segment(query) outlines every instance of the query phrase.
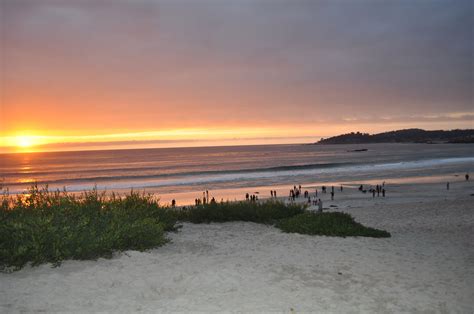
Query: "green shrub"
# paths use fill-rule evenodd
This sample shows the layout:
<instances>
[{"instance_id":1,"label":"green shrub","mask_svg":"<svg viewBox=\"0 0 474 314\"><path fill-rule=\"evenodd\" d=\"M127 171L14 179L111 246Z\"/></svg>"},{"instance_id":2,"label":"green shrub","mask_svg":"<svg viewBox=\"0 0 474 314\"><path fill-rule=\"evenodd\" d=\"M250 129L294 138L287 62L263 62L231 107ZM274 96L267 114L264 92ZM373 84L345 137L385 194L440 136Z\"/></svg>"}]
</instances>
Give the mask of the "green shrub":
<instances>
[{"instance_id":1,"label":"green shrub","mask_svg":"<svg viewBox=\"0 0 474 314\"><path fill-rule=\"evenodd\" d=\"M177 211L177 218L182 221L188 221L194 223L224 222L233 221L245 221L261 223L273 223L281 219L293 216L304 212L304 205L287 204L277 201L253 202L226 202L195 206L190 207Z\"/></svg>"},{"instance_id":2,"label":"green shrub","mask_svg":"<svg viewBox=\"0 0 474 314\"><path fill-rule=\"evenodd\" d=\"M95 190L77 196L63 192L51 192L46 189L39 190L35 185L26 196L19 196L15 198L3 197L0 212L0 269L10 268L19 269L29 262L34 265L50 262L56 265L66 259L95 259L99 257L110 257L114 251L132 250L146 250L163 244L167 241L163 232L176 230L176 223L175 212L168 208L161 207L151 196L132 192L124 197L113 195L109 198Z\"/></svg>"},{"instance_id":3,"label":"green shrub","mask_svg":"<svg viewBox=\"0 0 474 314\"><path fill-rule=\"evenodd\" d=\"M285 232L292 233L296 233L313 235L340 236L344 237L349 236L357 236L374 237L378 238L383 237L390 237L390 233L385 231L363 226L363 225L355 221L352 216L346 213L336 212L316 213L307 212L282 220L275 225Z\"/></svg>"}]
</instances>

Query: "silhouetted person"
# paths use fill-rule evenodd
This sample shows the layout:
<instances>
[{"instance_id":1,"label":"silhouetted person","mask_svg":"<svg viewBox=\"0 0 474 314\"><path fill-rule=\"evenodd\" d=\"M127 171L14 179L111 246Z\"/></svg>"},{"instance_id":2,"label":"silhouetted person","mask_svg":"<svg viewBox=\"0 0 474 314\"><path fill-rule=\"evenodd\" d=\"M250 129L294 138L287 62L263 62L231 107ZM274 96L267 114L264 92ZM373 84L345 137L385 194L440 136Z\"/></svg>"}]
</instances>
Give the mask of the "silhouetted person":
<instances>
[{"instance_id":1,"label":"silhouetted person","mask_svg":"<svg viewBox=\"0 0 474 314\"><path fill-rule=\"evenodd\" d=\"M213 196L210 202L212 204L216 204L215 198Z\"/></svg>"},{"instance_id":2,"label":"silhouetted person","mask_svg":"<svg viewBox=\"0 0 474 314\"><path fill-rule=\"evenodd\" d=\"M358 189L359 191L363 191L363 185L360 185Z\"/></svg>"},{"instance_id":3,"label":"silhouetted person","mask_svg":"<svg viewBox=\"0 0 474 314\"><path fill-rule=\"evenodd\" d=\"M271 192L271 196L273 199L274 194L273 196L273 190L269 191Z\"/></svg>"},{"instance_id":4,"label":"silhouetted person","mask_svg":"<svg viewBox=\"0 0 474 314\"><path fill-rule=\"evenodd\" d=\"M245 196L247 201L249 201L249 195L247 192Z\"/></svg>"},{"instance_id":5,"label":"silhouetted person","mask_svg":"<svg viewBox=\"0 0 474 314\"><path fill-rule=\"evenodd\" d=\"M316 198L318 195L318 190L316 188L315 193Z\"/></svg>"},{"instance_id":6,"label":"silhouetted person","mask_svg":"<svg viewBox=\"0 0 474 314\"><path fill-rule=\"evenodd\" d=\"M331 200L334 200L334 191L331 191Z\"/></svg>"},{"instance_id":7,"label":"silhouetted person","mask_svg":"<svg viewBox=\"0 0 474 314\"><path fill-rule=\"evenodd\" d=\"M334 193L334 186L331 187L331 192Z\"/></svg>"},{"instance_id":8,"label":"silhouetted person","mask_svg":"<svg viewBox=\"0 0 474 314\"><path fill-rule=\"evenodd\" d=\"M385 197L385 194L386 190L384 189L382 189L382 196Z\"/></svg>"},{"instance_id":9,"label":"silhouetted person","mask_svg":"<svg viewBox=\"0 0 474 314\"><path fill-rule=\"evenodd\" d=\"M343 190L343 186L341 184L340 189L341 193Z\"/></svg>"},{"instance_id":10,"label":"silhouetted person","mask_svg":"<svg viewBox=\"0 0 474 314\"><path fill-rule=\"evenodd\" d=\"M465 175L465 180L468 181L469 181L469 175L467 172Z\"/></svg>"},{"instance_id":11,"label":"silhouetted person","mask_svg":"<svg viewBox=\"0 0 474 314\"><path fill-rule=\"evenodd\" d=\"M176 202L175 199L172 199L171 206L174 207L176 206Z\"/></svg>"},{"instance_id":12,"label":"silhouetted person","mask_svg":"<svg viewBox=\"0 0 474 314\"><path fill-rule=\"evenodd\" d=\"M273 192L275 199L277 197L277 193L275 189Z\"/></svg>"},{"instance_id":13,"label":"silhouetted person","mask_svg":"<svg viewBox=\"0 0 474 314\"><path fill-rule=\"evenodd\" d=\"M446 185L447 190L451 189L450 188L450 184L448 181Z\"/></svg>"},{"instance_id":14,"label":"silhouetted person","mask_svg":"<svg viewBox=\"0 0 474 314\"><path fill-rule=\"evenodd\" d=\"M375 193L376 193L375 189L372 189L373 198L375 198Z\"/></svg>"},{"instance_id":15,"label":"silhouetted person","mask_svg":"<svg viewBox=\"0 0 474 314\"><path fill-rule=\"evenodd\" d=\"M321 212L323 211L323 203L321 199L318 199L318 211Z\"/></svg>"}]
</instances>

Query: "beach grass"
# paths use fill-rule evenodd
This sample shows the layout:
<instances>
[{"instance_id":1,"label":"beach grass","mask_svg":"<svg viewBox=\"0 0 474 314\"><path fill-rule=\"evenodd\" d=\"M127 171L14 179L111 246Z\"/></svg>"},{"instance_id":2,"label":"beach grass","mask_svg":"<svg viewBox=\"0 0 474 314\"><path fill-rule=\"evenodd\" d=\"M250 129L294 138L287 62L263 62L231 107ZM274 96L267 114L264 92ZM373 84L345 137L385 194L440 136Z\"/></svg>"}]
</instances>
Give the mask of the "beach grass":
<instances>
[{"instance_id":1,"label":"beach grass","mask_svg":"<svg viewBox=\"0 0 474 314\"><path fill-rule=\"evenodd\" d=\"M294 216L303 213L305 209L304 205L296 204L285 204L284 202L273 200L269 200L261 202L252 202L248 201L232 202L225 202L188 207L177 211L177 218L182 221L194 223L226 222L235 221L241 221L261 223L272 224L282 219Z\"/></svg>"},{"instance_id":2,"label":"beach grass","mask_svg":"<svg viewBox=\"0 0 474 314\"><path fill-rule=\"evenodd\" d=\"M338 212L329 212L321 213L305 212L305 213L281 220L275 225L283 231L289 233L296 233L312 235L337 236L340 237L357 236L381 238L391 236L389 232L364 226L354 220L352 216L346 213Z\"/></svg>"},{"instance_id":3,"label":"beach grass","mask_svg":"<svg viewBox=\"0 0 474 314\"><path fill-rule=\"evenodd\" d=\"M175 212L170 209L161 206L151 196L132 192L122 198L114 194L108 197L94 190L77 195L57 191L53 192L33 186L26 195L11 197L4 195L2 199L0 215L0 269L19 269L29 262L34 265L50 262L56 266L66 259L96 259L100 257L110 257L114 251L135 250L141 251L162 245L167 242L165 231L175 230L176 226Z\"/></svg>"},{"instance_id":4,"label":"beach grass","mask_svg":"<svg viewBox=\"0 0 474 314\"><path fill-rule=\"evenodd\" d=\"M113 252L129 250L142 251L160 246L168 242L165 233L179 229L178 222L202 223L241 221L275 225L283 231L313 235L342 236L390 237L389 232L366 227L356 222L349 214L336 212L328 213L316 213L308 212L304 204L286 203L276 200L270 200L259 202L244 201L238 202L225 202L179 208L164 207L151 195L132 191L125 195L99 193L96 189L78 194L71 194L64 191L50 191L46 188L39 189L35 184L26 194L14 196L3 195L0 205L0 270L17 270L29 263L33 266L45 263L56 265L67 259L86 260L112 256Z\"/></svg>"}]
</instances>

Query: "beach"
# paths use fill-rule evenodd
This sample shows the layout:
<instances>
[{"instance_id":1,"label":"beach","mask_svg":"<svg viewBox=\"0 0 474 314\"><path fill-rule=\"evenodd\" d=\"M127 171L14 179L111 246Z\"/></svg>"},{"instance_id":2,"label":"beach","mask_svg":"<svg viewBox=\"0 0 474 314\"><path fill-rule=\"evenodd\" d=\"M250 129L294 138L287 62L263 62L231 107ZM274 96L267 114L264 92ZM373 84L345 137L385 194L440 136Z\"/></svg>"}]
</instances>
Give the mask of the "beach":
<instances>
[{"instance_id":1,"label":"beach","mask_svg":"<svg viewBox=\"0 0 474 314\"><path fill-rule=\"evenodd\" d=\"M243 222L200 224L184 223L179 232L169 233L170 243L147 252L128 251L116 254L112 259L100 259L96 261L66 261L56 268L46 265L27 267L17 272L0 274L0 310L4 313L24 311L69 312L134 312L141 311L190 312L231 311L254 312L344 312L396 313L401 312L472 313L474 308L474 249L472 245L474 226L473 204L474 182L458 180L446 190L445 182L429 183L387 183L387 194L386 198L361 193L355 188L345 188L343 192L336 190L335 201L330 201L329 193L321 195L326 211L346 211L365 225L390 231L392 237L383 239L356 237L343 238L287 234L271 226Z\"/></svg>"}]
</instances>

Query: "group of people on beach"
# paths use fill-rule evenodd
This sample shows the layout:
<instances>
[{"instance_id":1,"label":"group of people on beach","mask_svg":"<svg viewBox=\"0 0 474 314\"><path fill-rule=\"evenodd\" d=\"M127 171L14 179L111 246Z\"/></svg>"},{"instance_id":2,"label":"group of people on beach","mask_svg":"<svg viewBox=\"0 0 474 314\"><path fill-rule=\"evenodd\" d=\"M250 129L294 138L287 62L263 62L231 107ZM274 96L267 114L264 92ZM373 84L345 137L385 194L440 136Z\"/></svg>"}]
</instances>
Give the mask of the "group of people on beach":
<instances>
[{"instance_id":1,"label":"group of people on beach","mask_svg":"<svg viewBox=\"0 0 474 314\"><path fill-rule=\"evenodd\" d=\"M202 199L198 198L195 199L195 205L197 206L199 205L214 204L216 203L215 197L209 198L209 191L207 190L203 192L203 196Z\"/></svg>"},{"instance_id":2,"label":"group of people on beach","mask_svg":"<svg viewBox=\"0 0 474 314\"><path fill-rule=\"evenodd\" d=\"M317 206L319 212L320 210L320 213L323 209L323 202L320 197L319 199L318 196L318 190L316 187L315 191L314 196L311 196L309 190L305 190L302 194L302 188L300 184L298 187L294 186L289 192L289 196L288 200L292 202L294 201L302 195L306 200L307 198L307 202L310 206L312 205ZM331 200L334 200L335 191L335 187L333 186L332 185L330 195L331 193ZM323 194L327 194L327 187L322 185L321 190ZM343 187L341 184L340 189L341 193L343 191Z\"/></svg>"},{"instance_id":3,"label":"group of people on beach","mask_svg":"<svg viewBox=\"0 0 474 314\"><path fill-rule=\"evenodd\" d=\"M254 194L251 195L248 193L246 193L245 197L247 202L248 201L254 202L258 201L258 195Z\"/></svg>"},{"instance_id":4,"label":"group of people on beach","mask_svg":"<svg viewBox=\"0 0 474 314\"><path fill-rule=\"evenodd\" d=\"M378 185L378 183L375 188L373 188L371 187L368 191L370 193L371 193L373 198L375 198L376 193L378 198L382 193L382 197L385 197L386 193L385 186L385 182L383 182L382 185ZM358 189L360 191L363 193L367 193L367 190L363 188L365 187L361 184Z\"/></svg>"}]
</instances>

